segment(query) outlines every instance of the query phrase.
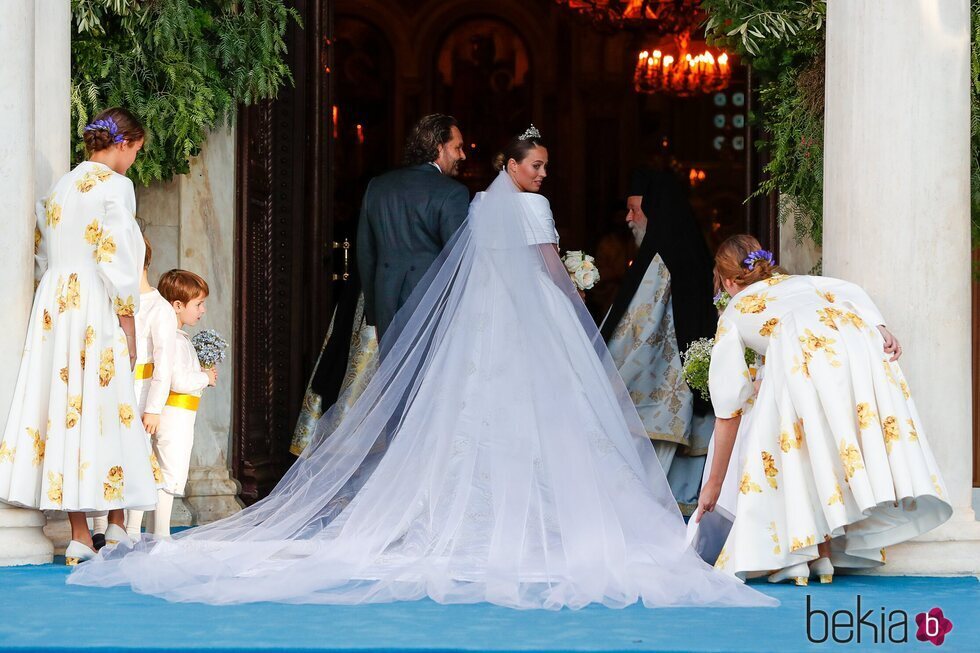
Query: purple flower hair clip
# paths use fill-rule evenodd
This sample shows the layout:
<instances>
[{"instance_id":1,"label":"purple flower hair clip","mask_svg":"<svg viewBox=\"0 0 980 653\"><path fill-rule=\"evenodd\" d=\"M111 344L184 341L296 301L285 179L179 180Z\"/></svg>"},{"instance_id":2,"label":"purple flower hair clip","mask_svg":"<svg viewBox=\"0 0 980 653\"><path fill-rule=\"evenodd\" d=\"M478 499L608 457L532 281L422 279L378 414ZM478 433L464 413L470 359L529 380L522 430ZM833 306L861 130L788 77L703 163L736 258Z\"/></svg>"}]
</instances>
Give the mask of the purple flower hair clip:
<instances>
[{"instance_id":1,"label":"purple flower hair clip","mask_svg":"<svg viewBox=\"0 0 980 653\"><path fill-rule=\"evenodd\" d=\"M87 125L84 130L86 132L90 131L101 130L107 131L110 135L114 144L118 144L124 142L125 138L119 131L117 124L111 116L107 116L106 118L98 120Z\"/></svg>"},{"instance_id":2,"label":"purple flower hair clip","mask_svg":"<svg viewBox=\"0 0 980 653\"><path fill-rule=\"evenodd\" d=\"M748 256L742 263L747 266L750 271L754 269L755 264L761 261L767 261L770 266L775 266L775 260L771 252L762 249L751 252Z\"/></svg>"}]
</instances>

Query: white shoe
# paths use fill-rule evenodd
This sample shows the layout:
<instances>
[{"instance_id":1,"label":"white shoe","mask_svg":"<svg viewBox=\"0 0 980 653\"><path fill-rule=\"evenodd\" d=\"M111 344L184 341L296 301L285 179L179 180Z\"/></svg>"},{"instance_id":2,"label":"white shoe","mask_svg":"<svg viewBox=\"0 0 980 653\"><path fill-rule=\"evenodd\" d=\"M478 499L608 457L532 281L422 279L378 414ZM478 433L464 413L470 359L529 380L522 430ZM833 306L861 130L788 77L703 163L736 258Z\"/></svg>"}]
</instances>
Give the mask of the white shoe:
<instances>
[{"instance_id":1,"label":"white shoe","mask_svg":"<svg viewBox=\"0 0 980 653\"><path fill-rule=\"evenodd\" d=\"M115 524L109 524L105 532L106 546L111 546L120 544L124 544L126 546L133 546L133 541L127 533L126 530Z\"/></svg>"},{"instance_id":2,"label":"white shoe","mask_svg":"<svg viewBox=\"0 0 980 653\"><path fill-rule=\"evenodd\" d=\"M68 566L75 566L85 561L92 559L97 555L95 550L80 542L71 539L65 553L65 564Z\"/></svg>"},{"instance_id":3,"label":"white shoe","mask_svg":"<svg viewBox=\"0 0 980 653\"><path fill-rule=\"evenodd\" d=\"M806 562L802 562L795 565L781 569L768 577L768 582L773 583L778 583L792 579L797 586L804 586L808 585L810 570Z\"/></svg>"},{"instance_id":4,"label":"white shoe","mask_svg":"<svg viewBox=\"0 0 980 653\"><path fill-rule=\"evenodd\" d=\"M829 584L833 582L833 577L835 569L831 561L828 557L821 557L816 560L811 562L809 567L810 577L818 577L821 584Z\"/></svg>"}]
</instances>

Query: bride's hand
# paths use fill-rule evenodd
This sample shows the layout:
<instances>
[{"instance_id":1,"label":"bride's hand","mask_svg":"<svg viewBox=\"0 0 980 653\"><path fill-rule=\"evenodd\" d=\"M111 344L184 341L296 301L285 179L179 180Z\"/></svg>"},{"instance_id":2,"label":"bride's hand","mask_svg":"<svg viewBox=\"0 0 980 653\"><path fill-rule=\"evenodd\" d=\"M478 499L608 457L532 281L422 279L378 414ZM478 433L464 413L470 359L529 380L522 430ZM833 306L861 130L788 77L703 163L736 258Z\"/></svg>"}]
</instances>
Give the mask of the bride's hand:
<instances>
[{"instance_id":1,"label":"bride's hand","mask_svg":"<svg viewBox=\"0 0 980 653\"><path fill-rule=\"evenodd\" d=\"M892 354L890 361L893 362L898 360L902 354L902 348L896 337L882 325L878 325L878 328L884 340L884 352L887 354Z\"/></svg>"},{"instance_id":2,"label":"bride's hand","mask_svg":"<svg viewBox=\"0 0 980 653\"><path fill-rule=\"evenodd\" d=\"M713 512L720 494L721 488L721 484L709 479L701 491L698 503L698 511L695 520L698 524L706 512Z\"/></svg>"}]
</instances>

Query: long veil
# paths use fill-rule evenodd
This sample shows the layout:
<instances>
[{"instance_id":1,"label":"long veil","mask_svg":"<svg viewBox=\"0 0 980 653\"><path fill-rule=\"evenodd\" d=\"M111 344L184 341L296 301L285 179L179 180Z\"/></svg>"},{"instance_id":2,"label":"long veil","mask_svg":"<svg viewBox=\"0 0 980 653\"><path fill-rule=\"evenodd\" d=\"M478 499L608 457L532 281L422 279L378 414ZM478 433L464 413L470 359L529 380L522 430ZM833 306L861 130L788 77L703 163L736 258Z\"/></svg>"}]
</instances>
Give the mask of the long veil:
<instances>
[{"instance_id":1,"label":"long veil","mask_svg":"<svg viewBox=\"0 0 980 653\"><path fill-rule=\"evenodd\" d=\"M430 597L443 603L488 602L519 608L577 608L596 601L617 608L642 600L647 606L701 605L772 606L776 601L707 566L685 543L685 527L652 446L595 325L573 287L552 244L535 244L533 207L545 199L520 193L503 173L471 205L469 216L387 331L374 375L356 403L339 419L334 406L319 422L311 443L267 498L226 519L177 534L172 540L144 538L132 548L119 547L81 565L69 577L68 583L103 586L124 585L171 600L228 603L259 601L350 604Z\"/></svg>"}]
</instances>

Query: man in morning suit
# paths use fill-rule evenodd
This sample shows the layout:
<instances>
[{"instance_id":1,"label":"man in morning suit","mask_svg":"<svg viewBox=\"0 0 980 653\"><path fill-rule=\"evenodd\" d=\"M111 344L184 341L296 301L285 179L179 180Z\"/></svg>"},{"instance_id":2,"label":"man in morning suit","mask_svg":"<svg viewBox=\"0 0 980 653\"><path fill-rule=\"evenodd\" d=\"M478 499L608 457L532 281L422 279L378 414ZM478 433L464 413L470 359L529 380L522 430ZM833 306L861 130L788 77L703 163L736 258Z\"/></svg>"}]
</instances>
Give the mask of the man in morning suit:
<instances>
[{"instance_id":1,"label":"man in morning suit","mask_svg":"<svg viewBox=\"0 0 980 653\"><path fill-rule=\"evenodd\" d=\"M363 288L366 321L376 327L379 341L383 338L397 310L402 307L428 269L467 217L470 197L466 187L453 179L465 157L463 139L455 118L440 114L432 114L421 119L413 128L406 145L405 166L374 178L367 187L362 203L357 236L357 260Z\"/></svg>"}]
</instances>

